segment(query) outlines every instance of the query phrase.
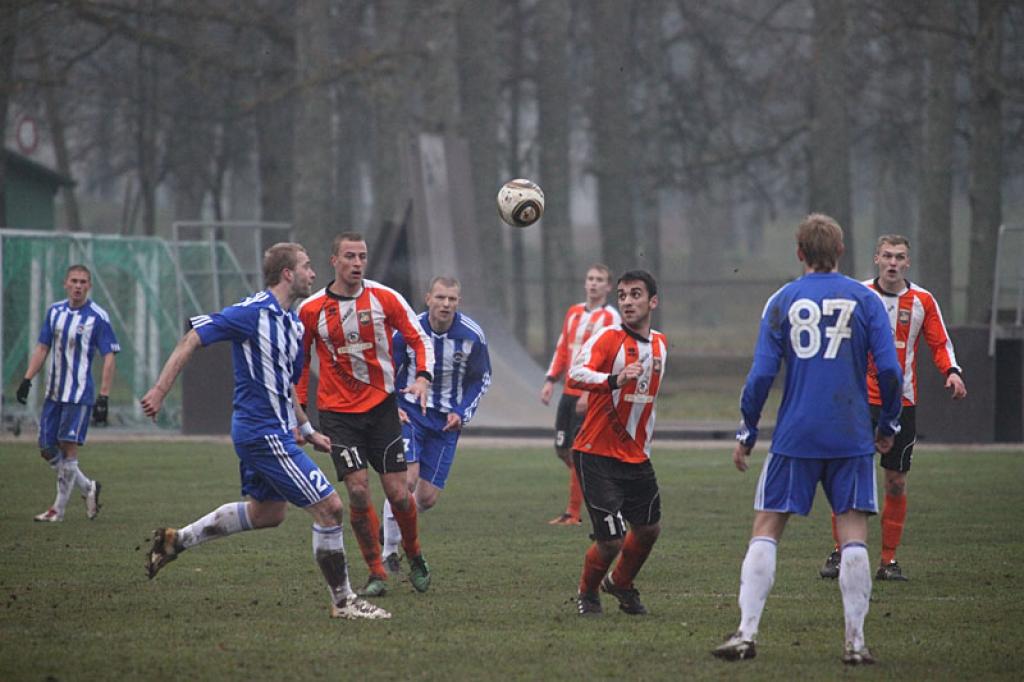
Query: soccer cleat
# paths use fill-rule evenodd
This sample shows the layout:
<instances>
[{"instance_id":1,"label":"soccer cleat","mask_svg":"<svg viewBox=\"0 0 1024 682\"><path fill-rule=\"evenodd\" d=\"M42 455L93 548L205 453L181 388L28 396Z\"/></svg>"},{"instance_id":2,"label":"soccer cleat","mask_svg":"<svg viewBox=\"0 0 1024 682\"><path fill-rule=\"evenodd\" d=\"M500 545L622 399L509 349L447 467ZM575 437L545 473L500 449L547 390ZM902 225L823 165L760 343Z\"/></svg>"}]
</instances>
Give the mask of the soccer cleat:
<instances>
[{"instance_id":1,"label":"soccer cleat","mask_svg":"<svg viewBox=\"0 0 1024 682\"><path fill-rule=\"evenodd\" d=\"M401 571L401 560L398 554L393 552L387 555L384 560L384 565L386 570L389 575L398 575Z\"/></svg>"},{"instance_id":2,"label":"soccer cleat","mask_svg":"<svg viewBox=\"0 0 1024 682\"><path fill-rule=\"evenodd\" d=\"M425 592L428 590L431 580L430 570L425 560L422 555L414 557L409 560L410 566L409 579L415 589L420 592Z\"/></svg>"},{"instance_id":3,"label":"soccer cleat","mask_svg":"<svg viewBox=\"0 0 1024 682\"><path fill-rule=\"evenodd\" d=\"M577 606L578 615L583 616L597 616L603 614L603 609L601 604L599 594L592 592L581 592L577 594L575 601Z\"/></svg>"},{"instance_id":4,"label":"soccer cleat","mask_svg":"<svg viewBox=\"0 0 1024 682\"><path fill-rule=\"evenodd\" d=\"M908 581L909 579L903 575L900 567L897 561L894 559L889 563L879 567L875 575L875 580L886 581Z\"/></svg>"},{"instance_id":5,"label":"soccer cleat","mask_svg":"<svg viewBox=\"0 0 1024 682\"><path fill-rule=\"evenodd\" d=\"M841 555L839 549L834 549L826 559L819 573L822 578L835 579L839 577Z\"/></svg>"},{"instance_id":6,"label":"soccer cleat","mask_svg":"<svg viewBox=\"0 0 1024 682\"><path fill-rule=\"evenodd\" d=\"M101 490L101 483L93 479L91 483L90 488L86 496L86 506L87 518L91 520L96 518L99 512L100 507L99 498Z\"/></svg>"},{"instance_id":7,"label":"soccer cleat","mask_svg":"<svg viewBox=\"0 0 1024 682\"><path fill-rule=\"evenodd\" d=\"M712 655L723 660L733 661L756 658L756 643L752 640L744 640L739 632L727 636L726 641L711 651Z\"/></svg>"},{"instance_id":8,"label":"soccer cleat","mask_svg":"<svg viewBox=\"0 0 1024 682\"><path fill-rule=\"evenodd\" d=\"M870 665L876 663L876 660L866 646L855 650L850 643L847 643L842 658L843 663L847 665Z\"/></svg>"},{"instance_id":9,"label":"soccer cleat","mask_svg":"<svg viewBox=\"0 0 1024 682\"><path fill-rule=\"evenodd\" d=\"M567 513L564 513L559 516L549 521L547 525L566 526L578 526L582 524L582 520Z\"/></svg>"},{"instance_id":10,"label":"soccer cleat","mask_svg":"<svg viewBox=\"0 0 1024 682\"><path fill-rule=\"evenodd\" d=\"M177 558L184 549L179 543L177 531L172 528L160 528L153 531L153 544L147 557L146 567L148 576L151 580L160 569Z\"/></svg>"},{"instance_id":11,"label":"soccer cleat","mask_svg":"<svg viewBox=\"0 0 1024 682\"><path fill-rule=\"evenodd\" d=\"M366 601L354 594L347 596L340 604L331 604L330 617L351 620L367 619L367 620L390 619L391 615L389 612Z\"/></svg>"},{"instance_id":12,"label":"soccer cleat","mask_svg":"<svg viewBox=\"0 0 1024 682\"><path fill-rule=\"evenodd\" d=\"M50 523L61 522L63 519L63 515L58 512L55 508L52 507L41 513L33 517L36 522L52 522Z\"/></svg>"},{"instance_id":13,"label":"soccer cleat","mask_svg":"<svg viewBox=\"0 0 1024 682\"><path fill-rule=\"evenodd\" d=\"M635 588L627 589L618 588L614 583L610 575L606 575L601 584L601 590L615 597L619 602L619 606L620 610L629 615L647 615L648 611L640 601L638 592Z\"/></svg>"},{"instance_id":14,"label":"soccer cleat","mask_svg":"<svg viewBox=\"0 0 1024 682\"><path fill-rule=\"evenodd\" d=\"M387 587L386 578L371 575L368 580L364 588L358 592L358 596L363 597L378 597L387 594Z\"/></svg>"}]
</instances>

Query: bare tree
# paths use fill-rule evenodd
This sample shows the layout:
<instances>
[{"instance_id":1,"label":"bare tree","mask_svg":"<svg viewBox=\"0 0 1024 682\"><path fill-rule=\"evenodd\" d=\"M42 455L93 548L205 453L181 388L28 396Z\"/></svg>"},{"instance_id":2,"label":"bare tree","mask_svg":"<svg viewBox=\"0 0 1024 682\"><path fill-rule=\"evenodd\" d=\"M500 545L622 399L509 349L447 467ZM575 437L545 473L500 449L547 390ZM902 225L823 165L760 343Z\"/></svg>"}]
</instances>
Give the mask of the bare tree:
<instances>
[{"instance_id":1,"label":"bare tree","mask_svg":"<svg viewBox=\"0 0 1024 682\"><path fill-rule=\"evenodd\" d=\"M952 290L952 222L953 142L956 118L955 82L956 68L956 13L952 0L936 0L930 4L929 20L935 26L927 37L928 76L926 83L925 127L919 201L918 244L915 248L917 255L917 272L939 301L950 305Z\"/></svg>"},{"instance_id":2,"label":"bare tree","mask_svg":"<svg viewBox=\"0 0 1024 682\"><path fill-rule=\"evenodd\" d=\"M1006 0L977 0L977 32L974 38L971 78L972 94L969 198L971 210L971 226L968 297L968 317L971 322L987 323L991 309L998 230L1002 220L1002 94L1001 87L1003 20L1006 7Z\"/></svg>"}]
</instances>

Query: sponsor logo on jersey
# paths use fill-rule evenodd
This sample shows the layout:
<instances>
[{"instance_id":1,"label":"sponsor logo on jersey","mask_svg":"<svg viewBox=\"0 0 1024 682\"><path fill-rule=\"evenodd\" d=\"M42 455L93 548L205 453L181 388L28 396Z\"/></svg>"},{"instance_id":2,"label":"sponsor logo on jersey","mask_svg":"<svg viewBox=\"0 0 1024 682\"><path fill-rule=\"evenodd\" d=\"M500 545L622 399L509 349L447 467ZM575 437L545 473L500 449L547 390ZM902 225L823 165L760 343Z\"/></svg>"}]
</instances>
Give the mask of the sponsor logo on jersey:
<instances>
[{"instance_id":1,"label":"sponsor logo on jersey","mask_svg":"<svg viewBox=\"0 0 1024 682\"><path fill-rule=\"evenodd\" d=\"M906 309L901 309L898 314L898 323L901 324L906 325L910 324L911 318L911 311Z\"/></svg>"},{"instance_id":2,"label":"sponsor logo on jersey","mask_svg":"<svg viewBox=\"0 0 1024 682\"><path fill-rule=\"evenodd\" d=\"M356 343L360 339L358 332L350 331L347 335L347 341L350 343Z\"/></svg>"},{"instance_id":3,"label":"sponsor logo on jersey","mask_svg":"<svg viewBox=\"0 0 1024 682\"><path fill-rule=\"evenodd\" d=\"M337 352L337 354L356 354L374 347L371 342L363 342L361 343L354 343L340 347Z\"/></svg>"},{"instance_id":4,"label":"sponsor logo on jersey","mask_svg":"<svg viewBox=\"0 0 1024 682\"><path fill-rule=\"evenodd\" d=\"M368 310L358 311L358 320L360 325L371 325L371 312Z\"/></svg>"},{"instance_id":5,"label":"sponsor logo on jersey","mask_svg":"<svg viewBox=\"0 0 1024 682\"><path fill-rule=\"evenodd\" d=\"M654 397L649 395L643 394L629 394L624 397L625 402L630 402L642 404L646 404L654 402Z\"/></svg>"},{"instance_id":6,"label":"sponsor logo on jersey","mask_svg":"<svg viewBox=\"0 0 1024 682\"><path fill-rule=\"evenodd\" d=\"M896 342L895 340L895 347L898 349L904 349L906 346L906 342L901 340L897 340Z\"/></svg>"},{"instance_id":7,"label":"sponsor logo on jersey","mask_svg":"<svg viewBox=\"0 0 1024 682\"><path fill-rule=\"evenodd\" d=\"M649 381L645 378L638 381L638 392L646 394L649 388Z\"/></svg>"},{"instance_id":8,"label":"sponsor logo on jersey","mask_svg":"<svg viewBox=\"0 0 1024 682\"><path fill-rule=\"evenodd\" d=\"M454 352L452 357L453 359L453 363L461 363L464 361L465 357L464 353L460 351Z\"/></svg>"}]
</instances>

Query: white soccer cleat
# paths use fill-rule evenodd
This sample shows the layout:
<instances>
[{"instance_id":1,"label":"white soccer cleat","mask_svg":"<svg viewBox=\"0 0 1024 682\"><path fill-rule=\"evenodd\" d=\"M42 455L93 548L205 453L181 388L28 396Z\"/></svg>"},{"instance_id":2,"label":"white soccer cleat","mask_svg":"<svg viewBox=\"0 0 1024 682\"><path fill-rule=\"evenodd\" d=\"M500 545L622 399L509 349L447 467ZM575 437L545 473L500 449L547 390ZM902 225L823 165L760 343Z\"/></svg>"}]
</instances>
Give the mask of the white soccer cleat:
<instances>
[{"instance_id":1,"label":"white soccer cleat","mask_svg":"<svg viewBox=\"0 0 1024 682\"><path fill-rule=\"evenodd\" d=\"M44 512L34 516L34 520L38 522L61 522L63 519L63 515L58 512L55 508L51 507Z\"/></svg>"},{"instance_id":2,"label":"white soccer cleat","mask_svg":"<svg viewBox=\"0 0 1024 682\"><path fill-rule=\"evenodd\" d=\"M842 658L843 663L847 665L868 665L875 664L876 660L869 650L866 646L856 649L849 643L847 643Z\"/></svg>"},{"instance_id":3,"label":"white soccer cleat","mask_svg":"<svg viewBox=\"0 0 1024 682\"><path fill-rule=\"evenodd\" d=\"M728 637L724 643L712 650L712 655L723 660L734 661L754 658L756 655L756 643L752 640L745 640L738 631Z\"/></svg>"},{"instance_id":4,"label":"white soccer cleat","mask_svg":"<svg viewBox=\"0 0 1024 682\"><path fill-rule=\"evenodd\" d=\"M366 619L370 620L387 619L391 619L391 614L387 611L353 594L347 597L339 604L331 604L331 618L338 618L352 620Z\"/></svg>"},{"instance_id":5,"label":"white soccer cleat","mask_svg":"<svg viewBox=\"0 0 1024 682\"><path fill-rule=\"evenodd\" d=\"M101 484L94 479L91 483L90 488L85 498L86 502L86 506L87 518L91 520L96 518L99 512L101 506L99 502L99 497L101 489Z\"/></svg>"}]
</instances>

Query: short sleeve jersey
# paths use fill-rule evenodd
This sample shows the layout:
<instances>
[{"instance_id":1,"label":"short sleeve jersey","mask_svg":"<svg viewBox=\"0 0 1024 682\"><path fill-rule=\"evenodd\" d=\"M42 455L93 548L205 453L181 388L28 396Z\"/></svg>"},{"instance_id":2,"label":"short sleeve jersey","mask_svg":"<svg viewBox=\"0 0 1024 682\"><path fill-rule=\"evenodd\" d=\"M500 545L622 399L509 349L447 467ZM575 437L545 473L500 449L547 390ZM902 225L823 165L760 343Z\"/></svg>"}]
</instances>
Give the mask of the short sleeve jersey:
<instances>
[{"instance_id":1,"label":"short sleeve jersey","mask_svg":"<svg viewBox=\"0 0 1024 682\"><path fill-rule=\"evenodd\" d=\"M615 458L628 463L642 463L649 458L655 423L655 402L666 367L667 343L663 334L652 329L647 339L623 326L615 325L597 331L580 351L569 371L569 387L590 392L590 401L584 421L573 444L574 450ZM641 376L620 386L612 386L613 376L617 376L625 366L638 361L644 368Z\"/></svg>"},{"instance_id":2,"label":"short sleeve jersey","mask_svg":"<svg viewBox=\"0 0 1024 682\"><path fill-rule=\"evenodd\" d=\"M103 356L121 351L106 311L88 298L80 308L72 308L66 299L50 305L38 337L39 344L50 347L49 368L45 394L47 399L57 402L77 404L94 404L95 392L92 376L92 363L97 351Z\"/></svg>"},{"instance_id":3,"label":"short sleeve jersey","mask_svg":"<svg viewBox=\"0 0 1024 682\"><path fill-rule=\"evenodd\" d=\"M869 352L874 355L884 395L880 423L887 434L898 430L900 370L885 309L876 293L855 280L836 273L809 273L783 287L768 300L763 312L754 358L740 399L743 419L737 439L751 446L756 439L761 410L782 361L786 363L785 385L771 447L773 453L802 458L840 458L874 453L874 441L865 379Z\"/></svg>"},{"instance_id":4,"label":"short sleeve jersey","mask_svg":"<svg viewBox=\"0 0 1024 682\"><path fill-rule=\"evenodd\" d=\"M220 312L191 318L192 326L205 346L222 341L232 341L234 380L232 437L235 442L253 440L268 435L288 435L296 425L292 386L299 378L302 366L302 326L293 312L283 309L270 291L265 289Z\"/></svg>"},{"instance_id":5,"label":"short sleeve jersey","mask_svg":"<svg viewBox=\"0 0 1024 682\"><path fill-rule=\"evenodd\" d=\"M428 397L428 410L436 410L443 414L454 412L459 415L464 424L468 424L491 383L491 366L484 332L476 322L460 312L456 312L450 328L444 333L435 332L430 326L428 313L424 312L418 316L419 325L430 337L434 352L433 364L429 367L434 379ZM414 381L416 376L416 364L414 354L402 336L396 333L393 340L393 349L395 364L398 368L396 379L396 389L400 391ZM402 399L413 404L417 401L414 396L406 395Z\"/></svg>"}]
</instances>

